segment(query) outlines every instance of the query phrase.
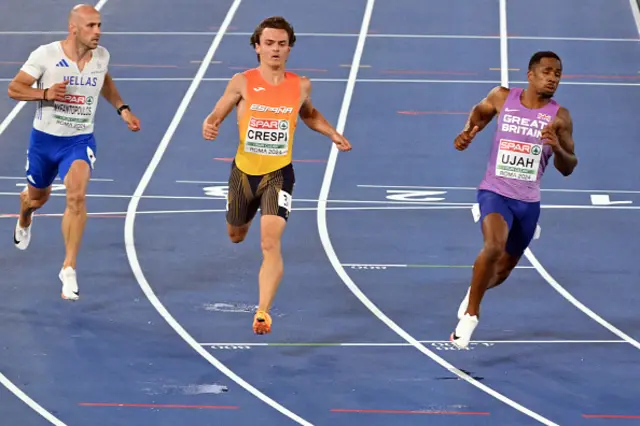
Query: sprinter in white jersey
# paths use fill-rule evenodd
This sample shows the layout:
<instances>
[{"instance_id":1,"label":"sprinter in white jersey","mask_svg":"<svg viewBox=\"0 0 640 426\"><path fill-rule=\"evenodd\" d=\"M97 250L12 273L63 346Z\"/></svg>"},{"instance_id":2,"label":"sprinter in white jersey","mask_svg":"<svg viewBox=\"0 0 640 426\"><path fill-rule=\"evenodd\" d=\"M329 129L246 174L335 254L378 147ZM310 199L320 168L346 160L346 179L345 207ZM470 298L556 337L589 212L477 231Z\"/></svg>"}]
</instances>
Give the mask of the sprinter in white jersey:
<instances>
[{"instance_id":1,"label":"sprinter in white jersey","mask_svg":"<svg viewBox=\"0 0 640 426\"><path fill-rule=\"evenodd\" d=\"M80 5L73 8L69 15L68 36L65 40L43 45L34 50L8 88L10 98L20 101L38 101L29 144L26 169L27 187L21 194L21 205L19 217L14 233L14 243L18 249L25 250L30 243L33 213L44 205L49 197L54 179L58 176L62 179L66 188L67 202L62 222L62 232L65 244L66 254L59 277L62 282L62 299L77 300L79 295L76 273L76 261L86 221L86 191L96 157L97 148L93 133L96 108L101 94L114 107L132 131L138 131L141 127L139 121L122 100L108 71L110 55L104 47L98 46L101 23L99 12L91 5Z\"/></svg>"}]
</instances>

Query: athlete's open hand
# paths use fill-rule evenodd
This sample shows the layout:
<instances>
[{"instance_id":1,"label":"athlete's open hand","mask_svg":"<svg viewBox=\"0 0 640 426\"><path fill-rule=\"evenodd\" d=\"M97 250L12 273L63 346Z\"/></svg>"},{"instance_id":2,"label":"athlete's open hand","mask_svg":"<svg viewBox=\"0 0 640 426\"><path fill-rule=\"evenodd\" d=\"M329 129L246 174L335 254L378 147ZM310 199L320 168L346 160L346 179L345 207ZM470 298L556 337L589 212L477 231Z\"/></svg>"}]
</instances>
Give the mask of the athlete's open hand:
<instances>
[{"instance_id":1,"label":"athlete's open hand","mask_svg":"<svg viewBox=\"0 0 640 426\"><path fill-rule=\"evenodd\" d=\"M350 142L343 136L337 133L334 133L331 137L331 139L335 145L336 145L339 150L344 152L349 151L352 149Z\"/></svg>"},{"instance_id":2,"label":"athlete's open hand","mask_svg":"<svg viewBox=\"0 0 640 426\"><path fill-rule=\"evenodd\" d=\"M53 85L47 89L46 98L49 101L61 101L61 102L65 100L66 88L69 82L67 80Z\"/></svg>"},{"instance_id":3,"label":"athlete's open hand","mask_svg":"<svg viewBox=\"0 0 640 426\"><path fill-rule=\"evenodd\" d=\"M140 120L129 110L126 109L121 112L121 116L124 121L125 121L127 125L130 130L136 132L140 130Z\"/></svg>"},{"instance_id":4,"label":"athlete's open hand","mask_svg":"<svg viewBox=\"0 0 640 426\"><path fill-rule=\"evenodd\" d=\"M547 126L542 130L541 135L541 140L544 145L549 145L554 151L560 146L556 128L553 124Z\"/></svg>"},{"instance_id":5,"label":"athlete's open hand","mask_svg":"<svg viewBox=\"0 0 640 426\"><path fill-rule=\"evenodd\" d=\"M218 119L211 123L209 122L209 118L206 118L203 124L203 135L204 139L209 140L215 140L219 133L220 120Z\"/></svg>"},{"instance_id":6,"label":"athlete's open hand","mask_svg":"<svg viewBox=\"0 0 640 426\"><path fill-rule=\"evenodd\" d=\"M474 126L470 131L464 130L456 137L454 141L454 145L457 150L462 151L466 149L469 145L479 130L479 126Z\"/></svg>"}]
</instances>

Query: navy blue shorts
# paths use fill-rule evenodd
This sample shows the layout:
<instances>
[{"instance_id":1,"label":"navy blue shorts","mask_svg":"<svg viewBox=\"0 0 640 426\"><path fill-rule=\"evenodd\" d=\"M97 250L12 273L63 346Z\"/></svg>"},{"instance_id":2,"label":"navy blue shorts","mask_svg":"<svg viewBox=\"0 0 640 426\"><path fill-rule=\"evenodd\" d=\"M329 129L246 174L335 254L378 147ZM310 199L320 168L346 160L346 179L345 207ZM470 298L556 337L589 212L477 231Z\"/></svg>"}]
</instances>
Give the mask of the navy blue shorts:
<instances>
[{"instance_id":1,"label":"navy blue shorts","mask_svg":"<svg viewBox=\"0 0 640 426\"><path fill-rule=\"evenodd\" d=\"M480 224L488 214L497 213L501 215L507 223L509 228L509 234L505 249L507 253L515 257L520 257L529 245L535 233L540 213L540 202L526 202L509 198L487 190L479 190L477 194L477 199L481 213Z\"/></svg>"},{"instance_id":2,"label":"navy blue shorts","mask_svg":"<svg viewBox=\"0 0 640 426\"><path fill-rule=\"evenodd\" d=\"M28 180L34 187L42 189L49 187L58 175L63 181L74 160L82 160L88 163L93 171L97 150L95 138L92 134L64 137L51 135L32 128L29 146L27 153L26 176Z\"/></svg>"}]
</instances>

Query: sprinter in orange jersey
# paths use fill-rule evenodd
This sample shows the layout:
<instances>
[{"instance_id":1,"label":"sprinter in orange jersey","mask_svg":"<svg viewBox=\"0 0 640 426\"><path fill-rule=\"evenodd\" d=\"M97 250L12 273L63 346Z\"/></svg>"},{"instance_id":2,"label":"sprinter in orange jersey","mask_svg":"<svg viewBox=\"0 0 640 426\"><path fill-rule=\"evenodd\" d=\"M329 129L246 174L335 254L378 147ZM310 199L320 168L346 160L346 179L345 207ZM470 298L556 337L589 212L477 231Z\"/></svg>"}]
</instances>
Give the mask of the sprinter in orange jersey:
<instances>
[{"instance_id":1,"label":"sprinter in orange jersey","mask_svg":"<svg viewBox=\"0 0 640 426\"><path fill-rule=\"evenodd\" d=\"M351 151L351 145L323 116L311 103L311 81L307 78L285 71L285 65L296 38L292 27L283 17L270 17L261 22L255 30L250 40L257 54L259 67L232 76L224 93L203 123L203 137L208 140L215 140L219 133L219 126L236 105L240 139L236 155L231 167L226 217L228 233L232 242L239 243L244 240L258 207L261 211L261 244L263 260L259 273L259 305L254 318L253 329L256 334L270 333L272 321L269 312L282 277L284 268L281 250L281 239L292 207L292 196L295 180L292 162L292 148L298 115L309 128L330 138L340 151Z\"/></svg>"}]
</instances>

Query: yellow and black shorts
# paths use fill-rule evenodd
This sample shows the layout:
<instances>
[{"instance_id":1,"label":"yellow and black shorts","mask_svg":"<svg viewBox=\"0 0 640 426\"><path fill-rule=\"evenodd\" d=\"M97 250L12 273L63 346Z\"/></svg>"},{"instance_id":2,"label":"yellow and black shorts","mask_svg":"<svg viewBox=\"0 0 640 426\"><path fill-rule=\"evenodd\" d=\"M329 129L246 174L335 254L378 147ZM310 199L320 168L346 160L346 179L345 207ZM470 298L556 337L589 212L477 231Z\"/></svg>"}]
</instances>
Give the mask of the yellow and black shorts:
<instances>
[{"instance_id":1,"label":"yellow and black shorts","mask_svg":"<svg viewBox=\"0 0 640 426\"><path fill-rule=\"evenodd\" d=\"M249 175L240 170L233 161L231 167L227 200L227 211L226 218L228 223L233 226L241 226L248 223L253 219L259 207L262 215L276 215L288 220L292 203L292 194L295 182L294 170L292 164L264 175Z\"/></svg>"}]
</instances>

